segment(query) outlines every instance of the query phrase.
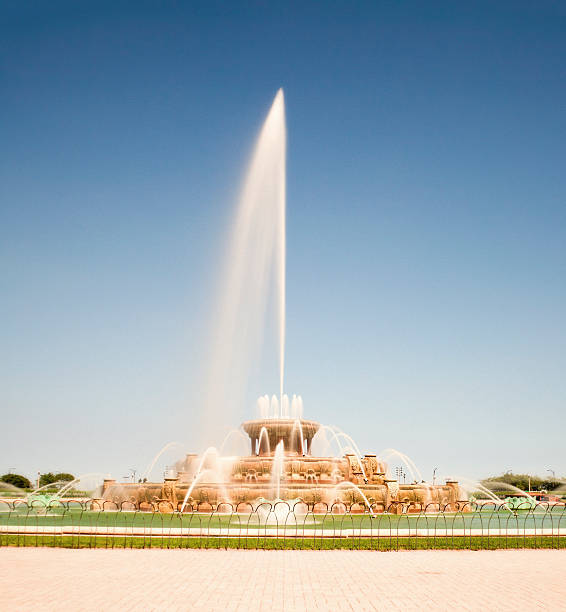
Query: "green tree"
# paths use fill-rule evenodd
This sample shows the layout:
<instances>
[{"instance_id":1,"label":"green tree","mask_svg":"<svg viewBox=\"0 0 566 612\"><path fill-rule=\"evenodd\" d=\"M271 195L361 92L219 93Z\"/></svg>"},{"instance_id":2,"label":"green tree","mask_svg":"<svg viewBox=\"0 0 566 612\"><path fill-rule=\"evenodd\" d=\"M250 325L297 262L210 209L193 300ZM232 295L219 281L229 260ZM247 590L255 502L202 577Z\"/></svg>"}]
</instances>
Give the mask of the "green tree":
<instances>
[{"instance_id":1,"label":"green tree","mask_svg":"<svg viewBox=\"0 0 566 612\"><path fill-rule=\"evenodd\" d=\"M39 482L39 486L41 487L58 482L64 481L65 482L70 482L76 478L70 473L50 473L41 474Z\"/></svg>"},{"instance_id":2,"label":"green tree","mask_svg":"<svg viewBox=\"0 0 566 612\"><path fill-rule=\"evenodd\" d=\"M560 480L552 479L544 479L538 476L533 476L526 474L516 474L511 472L507 472L505 474L488 478L484 481L487 484L501 482L514 486L524 491L528 490L530 484L531 491L532 490L538 491L543 490L551 491L559 487L561 483ZM499 490L504 494L506 492L503 488ZM488 488L492 488L490 485Z\"/></svg>"},{"instance_id":3,"label":"green tree","mask_svg":"<svg viewBox=\"0 0 566 612\"><path fill-rule=\"evenodd\" d=\"M5 474L0 477L0 480L6 483L21 489L31 488L31 483L27 477L17 474Z\"/></svg>"}]
</instances>

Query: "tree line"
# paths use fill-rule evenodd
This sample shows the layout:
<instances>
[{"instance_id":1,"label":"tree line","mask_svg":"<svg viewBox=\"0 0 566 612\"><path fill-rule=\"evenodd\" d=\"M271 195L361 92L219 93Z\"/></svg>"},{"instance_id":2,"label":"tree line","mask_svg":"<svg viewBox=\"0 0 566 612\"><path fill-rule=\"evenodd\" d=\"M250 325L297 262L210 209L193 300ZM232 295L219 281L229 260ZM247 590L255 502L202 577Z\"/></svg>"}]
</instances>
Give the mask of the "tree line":
<instances>
[{"instance_id":1,"label":"tree line","mask_svg":"<svg viewBox=\"0 0 566 612\"><path fill-rule=\"evenodd\" d=\"M34 489L35 487L28 478L20 474L15 474L9 473L0 476L0 481L4 482L20 489ZM56 473L48 472L40 475L39 482L39 487L41 487L59 482L70 482L75 480L75 476L69 473Z\"/></svg>"},{"instance_id":2,"label":"tree line","mask_svg":"<svg viewBox=\"0 0 566 612\"><path fill-rule=\"evenodd\" d=\"M525 474L516 474L512 472L507 472L499 476L495 476L487 478L482 482L502 482L513 486L525 491L553 491L566 483L566 479L562 479L554 477L546 478Z\"/></svg>"}]
</instances>

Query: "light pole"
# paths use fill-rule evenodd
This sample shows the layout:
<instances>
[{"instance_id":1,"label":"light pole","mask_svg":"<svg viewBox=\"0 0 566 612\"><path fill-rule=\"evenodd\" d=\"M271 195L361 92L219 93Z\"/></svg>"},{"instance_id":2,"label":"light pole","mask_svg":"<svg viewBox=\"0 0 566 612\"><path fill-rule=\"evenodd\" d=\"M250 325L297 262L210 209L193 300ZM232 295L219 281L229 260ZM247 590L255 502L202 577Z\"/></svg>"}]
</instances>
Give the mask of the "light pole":
<instances>
[{"instance_id":1,"label":"light pole","mask_svg":"<svg viewBox=\"0 0 566 612\"><path fill-rule=\"evenodd\" d=\"M554 482L556 478L555 475L555 471L551 469L547 469L546 471L550 472L552 474L553 480Z\"/></svg>"},{"instance_id":2,"label":"light pole","mask_svg":"<svg viewBox=\"0 0 566 612\"><path fill-rule=\"evenodd\" d=\"M433 477L432 482L433 480L433 487L435 484L435 478L436 472L438 468L439 467L435 467L433 470Z\"/></svg>"}]
</instances>

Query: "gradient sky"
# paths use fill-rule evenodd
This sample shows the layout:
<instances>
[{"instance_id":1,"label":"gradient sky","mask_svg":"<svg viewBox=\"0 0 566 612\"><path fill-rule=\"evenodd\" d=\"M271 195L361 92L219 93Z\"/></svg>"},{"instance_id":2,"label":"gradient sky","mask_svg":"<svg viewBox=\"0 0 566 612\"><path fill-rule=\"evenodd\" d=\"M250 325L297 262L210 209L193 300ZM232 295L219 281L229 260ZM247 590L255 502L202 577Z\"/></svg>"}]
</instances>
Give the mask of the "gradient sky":
<instances>
[{"instance_id":1,"label":"gradient sky","mask_svg":"<svg viewBox=\"0 0 566 612\"><path fill-rule=\"evenodd\" d=\"M303 394L306 416L342 427L369 453L393 446L409 454L428 478L436 465L440 475L481 477L508 470L566 474L563 434L566 420L566 9L563 2L139 2L0 3L0 406L2 421L0 471L110 472L120 479L130 468L143 469L163 444L176 439L195 451L207 446L197 435L199 376L206 341L204 332L224 243L253 141L279 86L285 88L288 129L287 392ZM278 391L276 367L272 375L253 383L249 397ZM254 414L252 405L228 424L219 410L219 432Z\"/></svg>"}]
</instances>

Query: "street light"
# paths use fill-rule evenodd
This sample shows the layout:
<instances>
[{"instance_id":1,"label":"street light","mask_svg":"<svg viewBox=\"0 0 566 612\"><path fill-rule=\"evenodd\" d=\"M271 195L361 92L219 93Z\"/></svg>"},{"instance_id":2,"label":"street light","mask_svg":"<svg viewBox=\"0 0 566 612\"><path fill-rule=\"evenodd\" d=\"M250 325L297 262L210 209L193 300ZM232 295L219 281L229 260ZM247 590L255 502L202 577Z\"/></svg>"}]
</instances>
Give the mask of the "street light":
<instances>
[{"instance_id":1,"label":"street light","mask_svg":"<svg viewBox=\"0 0 566 612\"><path fill-rule=\"evenodd\" d=\"M555 471L551 469L549 469L545 470L551 473L552 473L553 480L557 479L556 478L555 475Z\"/></svg>"},{"instance_id":2,"label":"street light","mask_svg":"<svg viewBox=\"0 0 566 612\"><path fill-rule=\"evenodd\" d=\"M433 470L433 477L432 482L433 480L433 486L435 483L435 478L436 472L438 468L439 467L435 467Z\"/></svg>"}]
</instances>

